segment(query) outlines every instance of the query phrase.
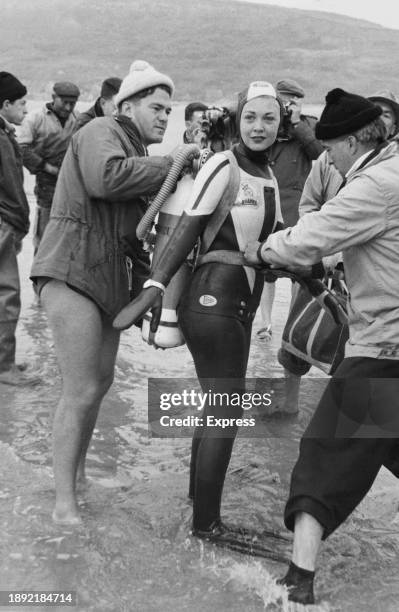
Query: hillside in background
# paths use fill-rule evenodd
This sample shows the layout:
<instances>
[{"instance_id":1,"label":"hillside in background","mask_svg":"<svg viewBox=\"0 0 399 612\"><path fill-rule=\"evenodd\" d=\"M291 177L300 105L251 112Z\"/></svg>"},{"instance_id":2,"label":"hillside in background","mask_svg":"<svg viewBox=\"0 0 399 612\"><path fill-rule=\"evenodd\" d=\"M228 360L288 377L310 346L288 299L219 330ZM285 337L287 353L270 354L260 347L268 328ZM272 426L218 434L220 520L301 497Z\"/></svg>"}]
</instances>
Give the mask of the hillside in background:
<instances>
[{"instance_id":1,"label":"hillside in background","mask_svg":"<svg viewBox=\"0 0 399 612\"><path fill-rule=\"evenodd\" d=\"M275 81L290 75L304 84L309 102L322 102L326 91L337 86L368 95L382 88L399 89L399 63L391 59L399 56L399 31L338 15L222 0L67 0L1 0L0 40L3 70L12 71L28 85L30 96L39 98L48 94L54 80L67 79L78 82L84 99L89 99L98 94L98 85L106 76L126 74L133 59L146 59L172 76L176 85L176 98L182 100L201 98L208 102L216 101L241 89L251 80L261 78Z\"/></svg>"}]
</instances>

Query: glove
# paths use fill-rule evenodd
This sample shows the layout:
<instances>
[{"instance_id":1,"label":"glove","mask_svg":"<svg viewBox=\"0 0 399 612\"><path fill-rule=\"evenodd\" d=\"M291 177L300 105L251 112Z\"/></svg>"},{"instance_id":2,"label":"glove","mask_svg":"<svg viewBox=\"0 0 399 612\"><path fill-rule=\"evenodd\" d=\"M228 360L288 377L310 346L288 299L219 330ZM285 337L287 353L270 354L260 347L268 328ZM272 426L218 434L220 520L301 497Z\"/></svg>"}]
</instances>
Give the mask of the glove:
<instances>
[{"instance_id":1,"label":"glove","mask_svg":"<svg viewBox=\"0 0 399 612\"><path fill-rule=\"evenodd\" d=\"M119 330L123 330L128 328L138 320L142 318L147 311L151 309L152 319L151 317L150 329L152 333L156 332L160 321L162 308L162 290L157 287L149 287L142 290L137 297L121 310L113 322L113 327Z\"/></svg>"}]
</instances>

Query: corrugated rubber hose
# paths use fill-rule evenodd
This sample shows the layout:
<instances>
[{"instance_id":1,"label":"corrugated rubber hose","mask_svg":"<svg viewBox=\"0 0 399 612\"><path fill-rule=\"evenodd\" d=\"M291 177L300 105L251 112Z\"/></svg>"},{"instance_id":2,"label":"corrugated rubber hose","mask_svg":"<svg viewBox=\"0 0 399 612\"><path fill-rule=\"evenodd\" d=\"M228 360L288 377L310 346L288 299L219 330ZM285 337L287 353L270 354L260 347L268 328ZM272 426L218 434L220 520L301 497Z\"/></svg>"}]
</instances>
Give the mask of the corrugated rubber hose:
<instances>
[{"instance_id":1,"label":"corrugated rubber hose","mask_svg":"<svg viewBox=\"0 0 399 612\"><path fill-rule=\"evenodd\" d=\"M139 223L136 230L136 235L139 240L145 240L150 231L155 218L164 203L175 187L182 171L188 160L196 158L200 156L200 150L198 146L194 144L181 145L181 151L178 152L172 166L169 171L167 176L155 198Z\"/></svg>"}]
</instances>

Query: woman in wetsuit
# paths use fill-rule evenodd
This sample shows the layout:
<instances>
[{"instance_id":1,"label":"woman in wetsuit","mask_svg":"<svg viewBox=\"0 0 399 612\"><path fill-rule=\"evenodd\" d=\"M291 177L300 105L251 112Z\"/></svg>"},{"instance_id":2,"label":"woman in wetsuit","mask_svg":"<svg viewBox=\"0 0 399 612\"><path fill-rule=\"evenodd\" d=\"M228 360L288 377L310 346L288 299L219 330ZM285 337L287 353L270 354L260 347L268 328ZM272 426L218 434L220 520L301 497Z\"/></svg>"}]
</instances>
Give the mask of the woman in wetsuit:
<instances>
[{"instance_id":1,"label":"woman in wetsuit","mask_svg":"<svg viewBox=\"0 0 399 612\"><path fill-rule=\"evenodd\" d=\"M247 243L254 240L263 241L269 234L282 226L277 184L268 166L267 150L275 140L280 122L280 106L273 87L267 82L255 82L238 95L237 124L240 140L232 149L233 155L223 152L215 154L203 167L196 178L189 202L168 244L158 260L140 296L120 312L113 325L119 328L126 328L153 306L152 331L155 331L160 312L159 296L200 236L201 244L197 265L188 290L183 296L178 309L179 323L194 361L197 374L204 392L236 394L244 392L252 324L260 299L265 279L259 271L245 264L242 253ZM193 500L193 535L217 541L224 538L229 529L220 520L220 510L223 485L237 430L234 420L241 417L243 412L241 406L223 405L213 406L211 401L203 410L203 426L196 428L193 440L190 473L190 496ZM207 416L232 419L232 424L224 429L207 424ZM230 205L222 214L223 218L215 222L226 196L231 198Z\"/></svg>"}]
</instances>

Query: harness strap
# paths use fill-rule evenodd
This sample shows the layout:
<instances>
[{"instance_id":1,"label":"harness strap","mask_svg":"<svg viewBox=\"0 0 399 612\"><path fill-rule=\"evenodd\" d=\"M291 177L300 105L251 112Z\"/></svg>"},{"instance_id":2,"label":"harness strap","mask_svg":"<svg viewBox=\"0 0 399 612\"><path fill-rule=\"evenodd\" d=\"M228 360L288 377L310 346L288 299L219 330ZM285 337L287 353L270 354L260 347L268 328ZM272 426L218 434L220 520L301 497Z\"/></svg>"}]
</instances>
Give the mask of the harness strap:
<instances>
[{"instance_id":1,"label":"harness strap","mask_svg":"<svg viewBox=\"0 0 399 612\"><path fill-rule=\"evenodd\" d=\"M222 153L228 158L230 165L230 176L228 185L217 207L211 216L208 222L201 241L201 253L207 253L234 204L239 189L240 181L240 172L238 164L232 151L227 150Z\"/></svg>"},{"instance_id":2,"label":"harness strap","mask_svg":"<svg viewBox=\"0 0 399 612\"><path fill-rule=\"evenodd\" d=\"M245 262L244 255L243 253L238 251L220 250L216 250L214 251L210 251L204 254L197 257L196 264L196 268L208 263L220 263L234 265L250 265Z\"/></svg>"}]
</instances>

